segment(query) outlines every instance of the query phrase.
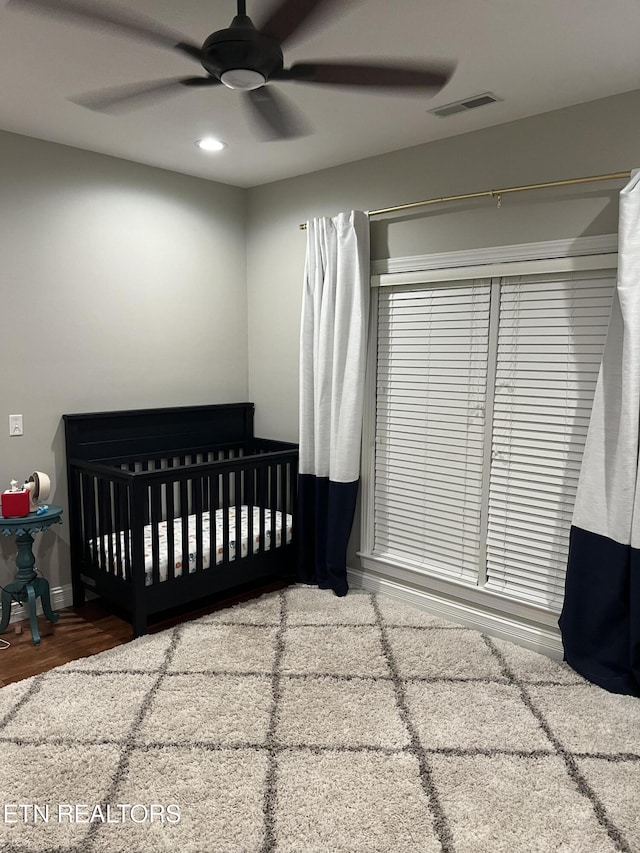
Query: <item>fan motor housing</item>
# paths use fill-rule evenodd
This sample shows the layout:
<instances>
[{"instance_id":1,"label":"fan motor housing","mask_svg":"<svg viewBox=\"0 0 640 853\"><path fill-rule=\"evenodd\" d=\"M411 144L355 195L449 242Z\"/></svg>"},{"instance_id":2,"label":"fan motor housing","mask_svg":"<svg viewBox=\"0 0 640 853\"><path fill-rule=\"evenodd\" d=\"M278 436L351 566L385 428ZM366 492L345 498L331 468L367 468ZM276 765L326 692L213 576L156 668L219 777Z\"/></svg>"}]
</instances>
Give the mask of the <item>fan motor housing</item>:
<instances>
[{"instance_id":1,"label":"fan motor housing","mask_svg":"<svg viewBox=\"0 0 640 853\"><path fill-rule=\"evenodd\" d=\"M237 69L247 69L257 71L267 79L274 73L282 69L284 64L283 55L279 44L276 40L261 33L252 26L244 24L240 26L233 26L213 33L207 38L202 47L201 63L207 72L219 79L225 72Z\"/></svg>"}]
</instances>

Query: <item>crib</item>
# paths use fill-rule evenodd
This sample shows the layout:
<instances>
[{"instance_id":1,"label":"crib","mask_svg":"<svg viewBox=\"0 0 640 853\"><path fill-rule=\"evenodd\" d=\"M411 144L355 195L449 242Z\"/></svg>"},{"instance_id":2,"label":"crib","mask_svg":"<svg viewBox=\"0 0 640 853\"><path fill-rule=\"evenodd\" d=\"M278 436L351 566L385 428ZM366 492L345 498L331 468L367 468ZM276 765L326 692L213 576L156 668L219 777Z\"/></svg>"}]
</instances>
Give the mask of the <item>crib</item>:
<instances>
[{"instance_id":1,"label":"crib","mask_svg":"<svg viewBox=\"0 0 640 853\"><path fill-rule=\"evenodd\" d=\"M222 593L230 594L264 585L273 580L291 580L295 571L295 516L298 457L297 444L254 437L254 407L252 403L227 404L64 415L67 467L71 566L74 606L83 605L88 589L114 605L130 619L135 637L146 633L149 618L173 608L194 603Z\"/></svg>"}]
</instances>

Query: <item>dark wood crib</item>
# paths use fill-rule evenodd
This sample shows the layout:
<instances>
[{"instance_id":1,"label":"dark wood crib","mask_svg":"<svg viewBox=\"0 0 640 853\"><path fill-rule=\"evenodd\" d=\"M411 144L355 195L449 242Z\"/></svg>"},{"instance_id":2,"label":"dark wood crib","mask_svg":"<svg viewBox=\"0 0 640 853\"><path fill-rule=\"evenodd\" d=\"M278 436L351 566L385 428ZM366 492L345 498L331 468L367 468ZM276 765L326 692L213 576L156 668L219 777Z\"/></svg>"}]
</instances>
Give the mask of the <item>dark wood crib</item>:
<instances>
[{"instance_id":1,"label":"dark wood crib","mask_svg":"<svg viewBox=\"0 0 640 853\"><path fill-rule=\"evenodd\" d=\"M135 637L145 633L149 616L224 592L228 592L278 579L292 580L295 569L295 515L298 460L298 445L254 437L254 405L250 403L216 405L64 415L66 441L72 581L74 606L84 603L87 588L129 614Z\"/></svg>"}]
</instances>

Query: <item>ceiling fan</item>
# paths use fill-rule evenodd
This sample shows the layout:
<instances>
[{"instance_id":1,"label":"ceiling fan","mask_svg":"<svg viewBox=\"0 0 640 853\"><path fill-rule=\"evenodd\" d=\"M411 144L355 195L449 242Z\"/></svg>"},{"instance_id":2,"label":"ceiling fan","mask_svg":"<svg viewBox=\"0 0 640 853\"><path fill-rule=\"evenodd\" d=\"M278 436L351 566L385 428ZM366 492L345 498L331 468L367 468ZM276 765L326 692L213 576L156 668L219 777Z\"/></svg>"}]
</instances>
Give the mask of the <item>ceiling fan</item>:
<instances>
[{"instance_id":1,"label":"ceiling fan","mask_svg":"<svg viewBox=\"0 0 640 853\"><path fill-rule=\"evenodd\" d=\"M336 0L281 0L261 25L256 27L246 13L246 0L237 0L237 13L228 27L210 34L201 46L149 19L108 3L93 4L85 0L9 0L8 6L71 19L91 26L104 27L136 39L174 50L201 64L207 76L171 78L111 89L71 99L76 103L101 112L136 107L142 101L164 96L185 87L213 87L221 85L240 91L265 135L270 138L290 140L307 132L302 118L289 102L269 84L275 81L375 89L420 90L434 94L447 83L453 71L453 64L414 64L311 61L284 67L282 45L307 24L314 14L331 5Z\"/></svg>"}]
</instances>

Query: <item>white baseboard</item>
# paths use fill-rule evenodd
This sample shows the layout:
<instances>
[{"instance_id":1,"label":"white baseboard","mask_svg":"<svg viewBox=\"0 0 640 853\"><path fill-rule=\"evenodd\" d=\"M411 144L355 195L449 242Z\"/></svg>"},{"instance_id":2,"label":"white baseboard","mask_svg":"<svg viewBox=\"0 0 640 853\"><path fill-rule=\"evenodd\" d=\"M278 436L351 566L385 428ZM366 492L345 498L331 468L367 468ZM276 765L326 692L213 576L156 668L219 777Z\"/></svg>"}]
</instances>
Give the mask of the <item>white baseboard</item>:
<instances>
[{"instance_id":1,"label":"white baseboard","mask_svg":"<svg viewBox=\"0 0 640 853\"><path fill-rule=\"evenodd\" d=\"M510 616L488 611L475 604L444 596L430 590L417 589L367 571L348 568L348 581L350 586L373 592L380 593L422 609L432 614L500 639L504 639L555 659L563 660L563 648L559 630L548 626L531 624Z\"/></svg>"},{"instance_id":2,"label":"white baseboard","mask_svg":"<svg viewBox=\"0 0 640 853\"><path fill-rule=\"evenodd\" d=\"M533 625L509 616L486 611L477 605L443 596L433 591L421 590L363 570L348 568L348 580L351 587L380 593L422 609L434 615L499 638L504 639L559 660L563 658L563 648L559 630L540 625ZM51 588L51 602L54 612L72 605L72 584ZM28 616L26 608L20 604L13 602L10 623L25 620ZM42 614L41 600L37 599L37 613Z\"/></svg>"},{"instance_id":3,"label":"white baseboard","mask_svg":"<svg viewBox=\"0 0 640 853\"><path fill-rule=\"evenodd\" d=\"M50 588L51 607L55 611L72 606L72 586L70 583L65 585ZM25 606L13 601L11 610L10 623L17 622L28 618L28 612ZM37 600L37 612L39 616L43 613L40 597Z\"/></svg>"}]
</instances>

